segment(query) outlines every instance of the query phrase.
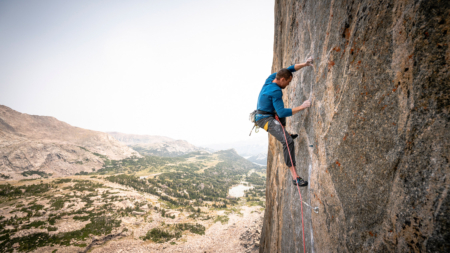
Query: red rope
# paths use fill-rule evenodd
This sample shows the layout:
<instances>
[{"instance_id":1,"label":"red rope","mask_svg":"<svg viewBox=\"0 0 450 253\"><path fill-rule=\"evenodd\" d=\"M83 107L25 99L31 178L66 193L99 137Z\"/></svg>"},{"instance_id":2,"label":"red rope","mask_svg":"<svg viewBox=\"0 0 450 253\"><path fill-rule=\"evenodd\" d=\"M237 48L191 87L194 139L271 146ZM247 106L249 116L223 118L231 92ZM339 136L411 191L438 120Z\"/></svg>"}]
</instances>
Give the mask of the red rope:
<instances>
[{"instance_id":1,"label":"red rope","mask_svg":"<svg viewBox=\"0 0 450 253\"><path fill-rule=\"evenodd\" d=\"M299 187L297 183L298 192L299 192L301 208L302 226L302 230L303 248L303 252L305 253L306 251L305 238L304 233L304 229L303 210L303 205L302 196ZM276 120L279 122L283 130L284 135L286 143L287 148L291 162L291 165L295 167L293 164L293 162L290 151L289 146L287 141L286 132L282 124L277 115L275 115ZM294 180L296 180L295 178Z\"/></svg>"}]
</instances>

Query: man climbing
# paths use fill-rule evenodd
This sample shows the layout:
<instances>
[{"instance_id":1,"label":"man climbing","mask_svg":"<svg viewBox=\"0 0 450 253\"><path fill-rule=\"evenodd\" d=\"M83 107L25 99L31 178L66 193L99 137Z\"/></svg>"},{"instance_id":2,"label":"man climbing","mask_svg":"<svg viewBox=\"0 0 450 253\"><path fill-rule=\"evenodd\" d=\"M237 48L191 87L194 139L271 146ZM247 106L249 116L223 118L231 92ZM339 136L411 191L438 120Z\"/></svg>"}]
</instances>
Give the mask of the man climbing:
<instances>
[{"instance_id":1,"label":"man climbing","mask_svg":"<svg viewBox=\"0 0 450 253\"><path fill-rule=\"evenodd\" d=\"M282 98L282 90L288 86L292 80L292 73L306 66L311 66L314 59L310 58L304 63L300 64L296 64L272 74L266 79L258 98L256 117L256 124L267 131L279 141L283 144L284 159L286 164L290 169L293 178L293 184L300 186L307 186L309 183L297 175L295 168L295 156L293 139L295 139L298 135L285 134L283 128L280 123L285 127L286 122L285 118L293 115L311 106L309 100L304 101L302 105L294 108L284 108L284 104ZM280 120L280 122L274 118L276 113ZM287 139L288 145L286 142Z\"/></svg>"}]
</instances>

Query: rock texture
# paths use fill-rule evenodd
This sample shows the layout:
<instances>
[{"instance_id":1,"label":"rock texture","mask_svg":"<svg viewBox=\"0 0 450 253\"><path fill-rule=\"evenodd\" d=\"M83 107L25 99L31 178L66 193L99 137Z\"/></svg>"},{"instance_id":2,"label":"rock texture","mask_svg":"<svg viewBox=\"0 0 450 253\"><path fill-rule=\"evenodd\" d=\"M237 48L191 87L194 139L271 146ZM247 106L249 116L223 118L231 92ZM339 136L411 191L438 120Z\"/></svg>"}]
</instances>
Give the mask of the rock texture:
<instances>
[{"instance_id":1,"label":"rock texture","mask_svg":"<svg viewBox=\"0 0 450 253\"><path fill-rule=\"evenodd\" d=\"M92 169L102 168L103 162L102 156L112 159L121 159L135 155L139 157L139 154L128 147L120 143L107 134L101 132L93 131L71 126L52 117L31 115L21 113L13 110L6 106L0 105L0 170L3 175L9 176L13 179L20 179L24 177L20 174L26 171L37 171L54 174L52 176L60 176L71 175L81 171L92 172Z\"/></svg>"},{"instance_id":2,"label":"rock texture","mask_svg":"<svg viewBox=\"0 0 450 253\"><path fill-rule=\"evenodd\" d=\"M312 107L288 119L287 131L300 134L295 141L298 173L310 182L309 186L301 189L304 202L319 209L317 213L304 203L304 229L307 252L450 252L450 197L448 193L450 176L450 130L449 118L450 76L449 72L450 56L450 1L383 1L347 1L343 0L299 1L277 0L275 4L275 32L273 72L292 64L304 62L309 55L315 58L314 68L307 67L294 74L293 82L284 91L285 107L294 107L311 97ZM260 252L303 252L301 211L298 189L292 185L290 174L283 162L281 145L270 136L269 147L266 207Z\"/></svg>"},{"instance_id":3,"label":"rock texture","mask_svg":"<svg viewBox=\"0 0 450 253\"><path fill-rule=\"evenodd\" d=\"M245 232L240 235L239 239L241 240L241 245L247 250L244 252L249 253L254 252L258 252L260 239L261 235L262 221L261 219L259 222L254 221L253 225L248 228Z\"/></svg>"}]
</instances>

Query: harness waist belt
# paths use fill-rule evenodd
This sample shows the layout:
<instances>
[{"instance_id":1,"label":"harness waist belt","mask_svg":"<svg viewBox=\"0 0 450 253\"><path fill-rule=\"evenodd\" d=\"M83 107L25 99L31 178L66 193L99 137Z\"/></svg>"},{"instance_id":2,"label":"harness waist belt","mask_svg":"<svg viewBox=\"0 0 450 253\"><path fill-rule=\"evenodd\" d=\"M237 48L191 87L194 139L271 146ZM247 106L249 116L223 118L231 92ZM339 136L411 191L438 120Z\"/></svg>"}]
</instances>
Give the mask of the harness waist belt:
<instances>
[{"instance_id":1,"label":"harness waist belt","mask_svg":"<svg viewBox=\"0 0 450 253\"><path fill-rule=\"evenodd\" d=\"M274 113L267 112L265 111L257 110L257 114L264 115L269 115L273 116L276 114Z\"/></svg>"}]
</instances>

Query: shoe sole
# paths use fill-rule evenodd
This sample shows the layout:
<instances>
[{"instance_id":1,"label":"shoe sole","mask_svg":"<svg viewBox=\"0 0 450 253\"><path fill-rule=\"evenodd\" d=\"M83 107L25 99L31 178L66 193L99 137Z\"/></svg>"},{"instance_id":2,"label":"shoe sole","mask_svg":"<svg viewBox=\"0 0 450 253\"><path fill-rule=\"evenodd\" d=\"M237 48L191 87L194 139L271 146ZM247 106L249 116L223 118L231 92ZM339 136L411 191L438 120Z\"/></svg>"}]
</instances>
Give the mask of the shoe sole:
<instances>
[{"instance_id":1,"label":"shoe sole","mask_svg":"<svg viewBox=\"0 0 450 253\"><path fill-rule=\"evenodd\" d=\"M300 187L303 187L308 186L308 182L306 180L304 183L300 185L296 184L297 185Z\"/></svg>"}]
</instances>

